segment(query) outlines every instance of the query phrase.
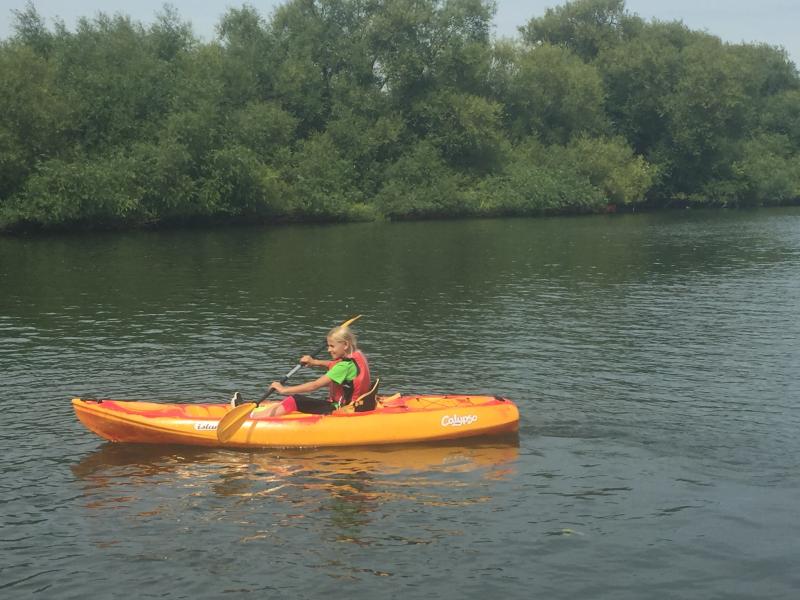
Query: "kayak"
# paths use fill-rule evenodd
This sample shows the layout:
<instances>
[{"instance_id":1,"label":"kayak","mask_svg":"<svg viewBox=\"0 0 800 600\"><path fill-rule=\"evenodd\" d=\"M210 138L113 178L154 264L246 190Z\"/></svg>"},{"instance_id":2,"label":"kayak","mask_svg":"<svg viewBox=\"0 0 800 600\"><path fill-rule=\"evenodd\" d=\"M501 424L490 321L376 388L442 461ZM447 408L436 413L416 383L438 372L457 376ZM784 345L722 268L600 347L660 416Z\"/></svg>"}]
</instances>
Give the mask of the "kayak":
<instances>
[{"instance_id":1,"label":"kayak","mask_svg":"<svg viewBox=\"0 0 800 600\"><path fill-rule=\"evenodd\" d=\"M363 412L348 412L347 407L328 415L314 415L296 412L277 417L267 417L264 413L267 405L255 409L234 435L225 444L217 439L218 422L231 410L230 404L171 404L141 401L73 398L72 404L79 420L91 431L111 442L239 447L271 447L292 448L391 444L447 440L514 433L518 431L519 415L517 406L509 399L492 396L468 395L421 395L401 396L397 394L390 397L379 397L376 409Z\"/></svg>"}]
</instances>

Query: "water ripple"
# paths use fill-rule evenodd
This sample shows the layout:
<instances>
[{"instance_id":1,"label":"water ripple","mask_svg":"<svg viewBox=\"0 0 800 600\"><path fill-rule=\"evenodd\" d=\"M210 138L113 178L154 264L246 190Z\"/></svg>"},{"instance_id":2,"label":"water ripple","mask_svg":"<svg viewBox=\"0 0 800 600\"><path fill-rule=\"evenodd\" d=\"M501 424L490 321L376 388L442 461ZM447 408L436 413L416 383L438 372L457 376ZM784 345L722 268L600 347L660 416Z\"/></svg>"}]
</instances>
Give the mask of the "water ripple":
<instances>
[{"instance_id":1,"label":"water ripple","mask_svg":"<svg viewBox=\"0 0 800 600\"><path fill-rule=\"evenodd\" d=\"M773 211L604 218L363 225L227 232L147 233L85 239L0 240L2 254L20 257L0 264L5 288L0 300L0 366L7 449L0 488L4 597L54 596L76 598L114 592L135 597L216 598L223 594L375 597L391 582L393 597L538 596L551 598L736 597L792 598L800 583L791 562L799 532L796 523L800 383L800 212ZM76 421L68 399L74 394L190 402L226 399L235 388L254 395L319 342L333 321L364 312L357 332L387 392L481 392L512 397L523 413L516 442L417 447L255 452L183 448L146 448L101 443ZM322 254L333 246L362 266L360 276ZM307 249L286 262L286 248Z\"/></svg>"}]
</instances>

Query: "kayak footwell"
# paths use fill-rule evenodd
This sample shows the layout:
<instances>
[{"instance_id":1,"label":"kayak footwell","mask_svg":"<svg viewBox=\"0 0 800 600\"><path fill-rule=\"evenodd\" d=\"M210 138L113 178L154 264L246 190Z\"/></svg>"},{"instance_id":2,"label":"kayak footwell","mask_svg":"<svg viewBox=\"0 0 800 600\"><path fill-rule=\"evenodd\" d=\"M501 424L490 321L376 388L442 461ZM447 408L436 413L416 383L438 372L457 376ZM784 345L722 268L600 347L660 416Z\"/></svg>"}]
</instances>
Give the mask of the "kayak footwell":
<instances>
[{"instance_id":1,"label":"kayak footwell","mask_svg":"<svg viewBox=\"0 0 800 600\"><path fill-rule=\"evenodd\" d=\"M379 399L378 408L369 412L351 413L342 411L327 415L311 415L297 412L279 417L265 418L256 410L226 444L218 441L216 431L220 419L231 410L229 404L173 404L105 399L101 400L73 398L72 404L78 418L89 430L112 442L240 447L312 447L369 445L435 441L512 433L518 431L519 411L511 400L490 396L446 395L416 395Z\"/></svg>"}]
</instances>

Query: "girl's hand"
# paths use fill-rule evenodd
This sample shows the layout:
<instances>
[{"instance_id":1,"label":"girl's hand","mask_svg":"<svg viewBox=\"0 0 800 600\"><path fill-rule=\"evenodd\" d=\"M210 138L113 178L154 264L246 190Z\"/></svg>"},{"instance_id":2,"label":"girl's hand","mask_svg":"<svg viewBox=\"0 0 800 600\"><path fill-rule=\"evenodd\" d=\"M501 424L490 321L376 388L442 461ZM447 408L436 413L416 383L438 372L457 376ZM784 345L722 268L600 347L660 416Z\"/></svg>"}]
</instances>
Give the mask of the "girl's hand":
<instances>
[{"instance_id":1,"label":"girl's hand","mask_svg":"<svg viewBox=\"0 0 800 600\"><path fill-rule=\"evenodd\" d=\"M309 355L305 355L301 357L300 362L302 365L307 366L311 365L312 367L314 361L313 357Z\"/></svg>"},{"instance_id":2,"label":"girl's hand","mask_svg":"<svg viewBox=\"0 0 800 600\"><path fill-rule=\"evenodd\" d=\"M274 381L270 384L270 388L274 389L277 393L281 394L285 394L285 391L286 387L279 381Z\"/></svg>"}]
</instances>

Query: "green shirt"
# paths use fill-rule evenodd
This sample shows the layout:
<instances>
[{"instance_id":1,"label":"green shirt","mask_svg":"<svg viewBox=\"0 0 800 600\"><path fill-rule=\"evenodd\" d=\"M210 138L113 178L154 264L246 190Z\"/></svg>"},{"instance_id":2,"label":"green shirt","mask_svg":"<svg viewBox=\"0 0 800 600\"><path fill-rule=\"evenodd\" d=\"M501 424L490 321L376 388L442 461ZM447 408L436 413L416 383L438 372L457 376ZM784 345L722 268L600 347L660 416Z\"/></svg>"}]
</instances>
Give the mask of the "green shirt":
<instances>
[{"instance_id":1,"label":"green shirt","mask_svg":"<svg viewBox=\"0 0 800 600\"><path fill-rule=\"evenodd\" d=\"M348 381L352 381L357 376L357 369L354 361L346 360L342 360L331 367L325 374L334 382L340 385Z\"/></svg>"}]
</instances>

